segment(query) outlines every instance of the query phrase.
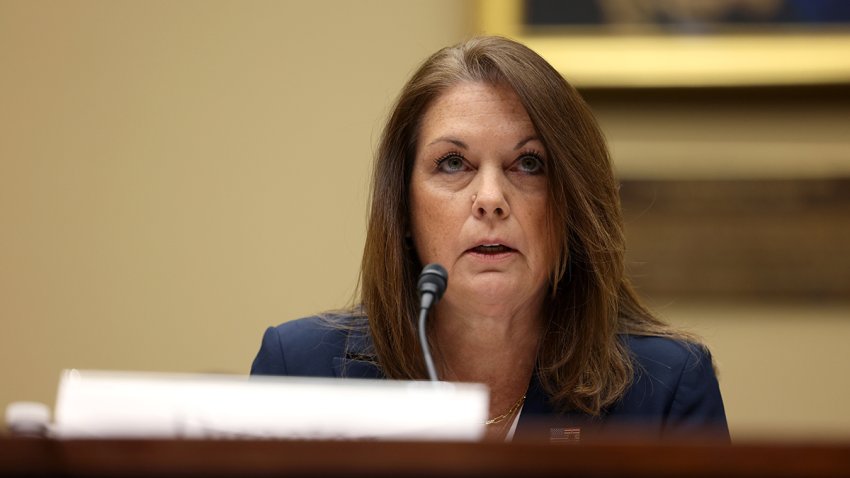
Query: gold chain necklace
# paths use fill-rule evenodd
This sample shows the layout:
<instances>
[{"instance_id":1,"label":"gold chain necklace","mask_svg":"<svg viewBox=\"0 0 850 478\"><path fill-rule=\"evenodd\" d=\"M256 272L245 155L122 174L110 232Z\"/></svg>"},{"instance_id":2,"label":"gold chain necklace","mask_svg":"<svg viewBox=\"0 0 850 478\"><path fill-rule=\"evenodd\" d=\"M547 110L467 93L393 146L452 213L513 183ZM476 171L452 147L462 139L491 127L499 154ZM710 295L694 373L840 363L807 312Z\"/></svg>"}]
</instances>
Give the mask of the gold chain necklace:
<instances>
[{"instance_id":1,"label":"gold chain necklace","mask_svg":"<svg viewBox=\"0 0 850 478\"><path fill-rule=\"evenodd\" d=\"M524 402L526 395L524 394L514 403L508 411L503 414L488 420L484 423L485 426L499 423L505 420L514 414Z\"/></svg>"}]
</instances>

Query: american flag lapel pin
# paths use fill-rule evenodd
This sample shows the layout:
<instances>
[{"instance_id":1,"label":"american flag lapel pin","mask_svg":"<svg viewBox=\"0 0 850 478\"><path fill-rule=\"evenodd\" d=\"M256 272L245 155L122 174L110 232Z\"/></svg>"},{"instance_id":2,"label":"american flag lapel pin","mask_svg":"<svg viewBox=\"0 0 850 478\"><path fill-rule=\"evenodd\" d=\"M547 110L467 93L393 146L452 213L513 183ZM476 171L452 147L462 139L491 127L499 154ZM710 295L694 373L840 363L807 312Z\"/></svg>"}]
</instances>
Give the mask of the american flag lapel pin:
<instances>
[{"instance_id":1,"label":"american flag lapel pin","mask_svg":"<svg viewBox=\"0 0 850 478\"><path fill-rule=\"evenodd\" d=\"M578 427L568 427L566 428L550 428L550 443L559 443L570 444L579 443L581 440L581 429Z\"/></svg>"}]
</instances>

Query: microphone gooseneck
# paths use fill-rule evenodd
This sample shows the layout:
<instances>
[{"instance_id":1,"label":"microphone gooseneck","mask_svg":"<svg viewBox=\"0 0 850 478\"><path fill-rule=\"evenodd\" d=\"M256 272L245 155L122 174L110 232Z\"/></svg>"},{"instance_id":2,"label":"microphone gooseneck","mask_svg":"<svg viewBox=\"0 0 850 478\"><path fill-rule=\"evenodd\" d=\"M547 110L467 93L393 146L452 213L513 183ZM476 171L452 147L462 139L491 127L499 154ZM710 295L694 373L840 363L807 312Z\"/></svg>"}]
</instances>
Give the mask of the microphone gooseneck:
<instances>
[{"instance_id":1,"label":"microphone gooseneck","mask_svg":"<svg viewBox=\"0 0 850 478\"><path fill-rule=\"evenodd\" d=\"M444 293L447 287L448 275L447 271L439 264L433 263L425 266L420 274L417 286L420 298L420 308L418 326L419 339L429 377L431 381L438 381L436 372L431 355L428 343L425 324L427 319L430 308L440 300Z\"/></svg>"}]
</instances>

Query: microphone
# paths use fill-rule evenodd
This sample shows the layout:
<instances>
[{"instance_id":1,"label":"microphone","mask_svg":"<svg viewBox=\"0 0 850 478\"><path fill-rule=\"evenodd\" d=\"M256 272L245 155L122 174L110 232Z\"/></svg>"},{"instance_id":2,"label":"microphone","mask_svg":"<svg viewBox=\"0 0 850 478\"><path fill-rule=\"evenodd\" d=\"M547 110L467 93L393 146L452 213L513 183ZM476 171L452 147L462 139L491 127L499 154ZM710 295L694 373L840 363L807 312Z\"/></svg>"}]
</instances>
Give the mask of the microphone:
<instances>
[{"instance_id":1,"label":"microphone","mask_svg":"<svg viewBox=\"0 0 850 478\"><path fill-rule=\"evenodd\" d=\"M419 339L429 377L431 381L438 381L436 372L431 355L426 334L425 324L430 308L440 300L447 288L448 274L446 270L439 264L433 263L425 266L420 274L417 286L420 296L419 331Z\"/></svg>"}]
</instances>

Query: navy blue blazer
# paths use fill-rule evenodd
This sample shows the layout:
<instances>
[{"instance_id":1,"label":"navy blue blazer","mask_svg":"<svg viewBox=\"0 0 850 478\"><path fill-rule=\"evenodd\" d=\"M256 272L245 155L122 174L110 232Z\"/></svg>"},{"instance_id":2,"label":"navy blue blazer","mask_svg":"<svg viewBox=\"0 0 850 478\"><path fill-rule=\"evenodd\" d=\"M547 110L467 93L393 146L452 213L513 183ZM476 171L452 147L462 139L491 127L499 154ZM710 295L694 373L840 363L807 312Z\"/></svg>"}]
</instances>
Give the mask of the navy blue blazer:
<instances>
[{"instance_id":1,"label":"navy blue blazer","mask_svg":"<svg viewBox=\"0 0 850 478\"><path fill-rule=\"evenodd\" d=\"M629 389L621 399L595 418L579 412L557 412L535 376L530 383L514 439L566 441L563 437L586 440L614 434L642 439L708 438L728 442L729 434L721 395L708 352L701 348L665 338L630 335L621 336L634 356L635 376ZM322 318L310 317L289 322L267 329L251 369L251 375L358 378L384 378L380 370L371 358L372 348L368 333L330 326Z\"/></svg>"}]
</instances>

